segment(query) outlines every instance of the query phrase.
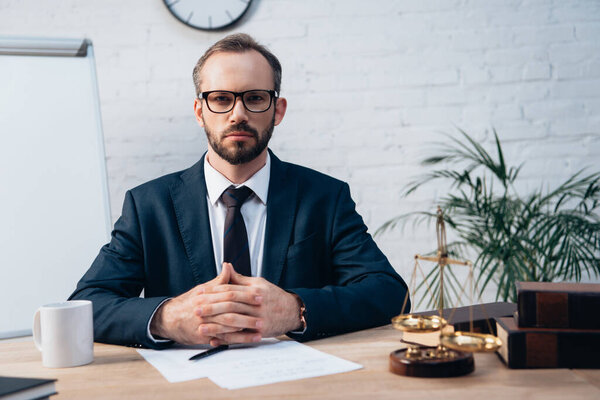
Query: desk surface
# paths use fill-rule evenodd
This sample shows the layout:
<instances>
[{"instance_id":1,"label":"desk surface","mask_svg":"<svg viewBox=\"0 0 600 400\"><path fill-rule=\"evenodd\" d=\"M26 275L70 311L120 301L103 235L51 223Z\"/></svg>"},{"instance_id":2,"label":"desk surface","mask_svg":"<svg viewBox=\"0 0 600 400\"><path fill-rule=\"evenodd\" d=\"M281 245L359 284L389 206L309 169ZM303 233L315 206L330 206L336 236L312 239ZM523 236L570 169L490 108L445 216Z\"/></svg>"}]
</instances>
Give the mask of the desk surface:
<instances>
[{"instance_id":1,"label":"desk surface","mask_svg":"<svg viewBox=\"0 0 600 400\"><path fill-rule=\"evenodd\" d=\"M401 347L398 332L387 326L307 343L317 349L363 365L363 369L346 373L230 391L219 387L206 378L179 383L169 383L132 348L95 343L94 351L95 359L93 363L82 367L59 369L47 369L42 366L40 354L31 341L0 343L0 375L56 378L59 395L51 399L117 399L121 398L152 399L174 398L179 399L228 399L232 398L257 399L307 398L322 399L350 398L355 399L419 398L436 399L529 399L600 399L600 370L541 369L537 370L513 370L506 368L496 354L475 354L475 373L463 377L435 379L401 377L388 372L388 357L390 352Z\"/></svg>"}]
</instances>

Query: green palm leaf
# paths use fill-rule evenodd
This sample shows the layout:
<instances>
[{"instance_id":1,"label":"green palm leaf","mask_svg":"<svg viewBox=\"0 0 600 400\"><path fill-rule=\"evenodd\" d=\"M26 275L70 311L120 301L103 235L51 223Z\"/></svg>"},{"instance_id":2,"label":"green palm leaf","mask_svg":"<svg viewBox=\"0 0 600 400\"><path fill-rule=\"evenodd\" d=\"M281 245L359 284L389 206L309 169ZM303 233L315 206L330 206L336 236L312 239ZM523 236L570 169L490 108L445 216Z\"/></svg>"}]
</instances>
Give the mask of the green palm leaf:
<instances>
[{"instance_id":1,"label":"green palm leaf","mask_svg":"<svg viewBox=\"0 0 600 400\"><path fill-rule=\"evenodd\" d=\"M494 129L494 156L463 130L458 129L459 136L446 136L446 142L437 144L437 154L424 159L422 164L428 167L437 167L407 184L402 194L407 197L424 185L445 182L452 191L437 200L443 210L447 226L457 237L451 248L458 255L467 252L476 255L476 283L481 293L491 283L497 286L496 298L516 301L515 282L522 280L544 281L579 280L584 276L600 277L600 218L597 213L600 206L600 173L584 174L584 170L579 171L551 190L538 189L524 195L517 192L514 184L523 165L509 167L497 133ZM405 228L409 221L416 225L435 221L436 213L424 211L408 213L389 220L376 231L377 236L398 227ZM444 303L461 297L460 282L452 270L448 269ZM430 286L439 291L439 273L434 268L426 277ZM440 299L439 294L430 297L428 305L438 304ZM421 282L419 289L422 293L426 282Z\"/></svg>"}]
</instances>

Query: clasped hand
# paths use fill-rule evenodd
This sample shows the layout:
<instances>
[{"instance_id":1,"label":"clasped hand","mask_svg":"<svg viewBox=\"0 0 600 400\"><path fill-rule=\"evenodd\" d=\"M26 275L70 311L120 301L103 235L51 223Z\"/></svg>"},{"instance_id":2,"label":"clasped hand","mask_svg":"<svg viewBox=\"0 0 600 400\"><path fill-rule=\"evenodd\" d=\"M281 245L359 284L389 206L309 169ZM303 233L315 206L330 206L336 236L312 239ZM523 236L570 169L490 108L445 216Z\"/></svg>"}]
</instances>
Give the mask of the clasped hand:
<instances>
[{"instance_id":1,"label":"clasped hand","mask_svg":"<svg viewBox=\"0 0 600 400\"><path fill-rule=\"evenodd\" d=\"M274 337L299 328L301 324L299 317L300 306L296 296L283 290L262 278L244 276L237 273L230 263L223 263L222 271L215 279L195 287L185 293L162 304L155 314L151 322L151 334L185 344L208 344L215 346L222 344L255 342L260 341L262 337Z\"/></svg>"}]
</instances>

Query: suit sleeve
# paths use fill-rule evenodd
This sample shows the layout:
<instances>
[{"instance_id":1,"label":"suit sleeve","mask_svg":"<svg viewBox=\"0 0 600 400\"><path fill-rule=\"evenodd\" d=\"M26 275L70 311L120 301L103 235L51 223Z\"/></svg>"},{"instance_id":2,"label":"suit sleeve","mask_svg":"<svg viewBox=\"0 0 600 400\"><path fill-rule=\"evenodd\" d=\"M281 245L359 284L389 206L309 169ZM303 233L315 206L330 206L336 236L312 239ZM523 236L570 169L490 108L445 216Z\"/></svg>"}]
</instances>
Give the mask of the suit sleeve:
<instances>
[{"instance_id":1,"label":"suit sleeve","mask_svg":"<svg viewBox=\"0 0 600 400\"><path fill-rule=\"evenodd\" d=\"M90 268L78 283L76 289L69 299L85 299L93 302L94 337L95 341L107 343L149 347L157 349L166 347L170 343L152 341L147 335L148 323L155 310L167 297L139 298L144 286L145 272L140 227L134 199L129 190L125 197L122 214L115 224L110 243L102 247L99 254Z\"/></svg>"},{"instance_id":2,"label":"suit sleeve","mask_svg":"<svg viewBox=\"0 0 600 400\"><path fill-rule=\"evenodd\" d=\"M393 316L400 314L403 302L407 293L407 286L403 279L397 274L384 255L379 249L369 233L361 217L355 210L355 204L351 198L348 185L344 183L339 191L334 214L331 223L332 228L330 241L331 251L330 267L334 278L332 284L319 288L296 288L288 290L299 296L305 304L307 329L303 334L288 333L288 336L300 341L305 341L372 327L388 324ZM406 311L410 309L410 301L408 301Z\"/></svg>"}]
</instances>

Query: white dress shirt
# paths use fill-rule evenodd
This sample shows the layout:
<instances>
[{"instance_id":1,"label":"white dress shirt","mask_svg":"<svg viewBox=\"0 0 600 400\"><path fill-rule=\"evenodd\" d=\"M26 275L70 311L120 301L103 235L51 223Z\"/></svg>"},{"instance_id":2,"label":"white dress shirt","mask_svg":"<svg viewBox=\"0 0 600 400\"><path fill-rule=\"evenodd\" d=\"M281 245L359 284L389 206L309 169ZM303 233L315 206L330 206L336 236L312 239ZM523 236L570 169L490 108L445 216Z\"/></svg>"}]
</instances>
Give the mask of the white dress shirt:
<instances>
[{"instance_id":1,"label":"white dress shirt","mask_svg":"<svg viewBox=\"0 0 600 400\"><path fill-rule=\"evenodd\" d=\"M217 274L222 271L224 226L227 208L221 199L222 193L231 185L236 187L245 186L251 189L253 193L244 203L240 209L247 231L249 243L249 250L252 276L261 276L266 221L267 215L266 206L270 176L270 156L267 152L266 164L250 178L241 184L235 185L210 165L206 156L204 160L204 172L207 191L207 206L211 229L211 234ZM165 302L170 299L165 299L156 309L149 320L147 327L147 337L156 342L168 342L168 340L156 339L150 332L150 325L156 311Z\"/></svg>"},{"instance_id":2,"label":"white dress shirt","mask_svg":"<svg viewBox=\"0 0 600 400\"><path fill-rule=\"evenodd\" d=\"M270 156L267 152L266 164L246 181L240 184L234 184L210 165L207 156L204 161L204 172L207 191L207 204L211 230L211 234L217 274L221 272L223 259L223 245L224 227L227 208L221 199L223 192L232 185L236 187L246 186L253 191L252 195L245 201L240 210L244 221L248 237L251 269L252 277L262 276L262 264L267 211L266 206L270 176Z\"/></svg>"}]
</instances>

